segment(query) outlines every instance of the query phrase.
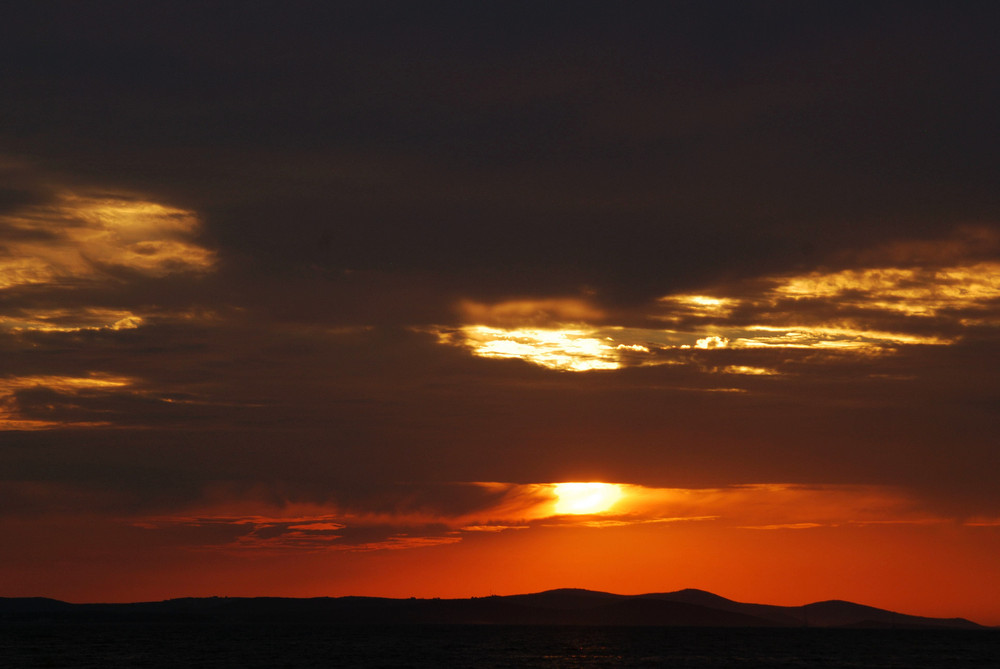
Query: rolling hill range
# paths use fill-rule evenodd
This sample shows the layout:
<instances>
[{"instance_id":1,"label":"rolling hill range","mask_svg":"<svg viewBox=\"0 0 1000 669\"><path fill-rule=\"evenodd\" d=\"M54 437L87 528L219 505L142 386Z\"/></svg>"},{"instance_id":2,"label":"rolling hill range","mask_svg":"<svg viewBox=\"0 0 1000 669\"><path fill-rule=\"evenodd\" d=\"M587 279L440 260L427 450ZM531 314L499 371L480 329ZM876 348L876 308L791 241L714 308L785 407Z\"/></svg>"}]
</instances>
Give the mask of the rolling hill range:
<instances>
[{"instance_id":1,"label":"rolling hill range","mask_svg":"<svg viewBox=\"0 0 1000 669\"><path fill-rule=\"evenodd\" d=\"M986 629L963 618L944 619L913 616L839 600L812 603L802 606L780 606L737 602L700 590L688 589L675 592L623 595L578 589L559 589L530 594L459 599L397 599L370 597L307 598L238 597L184 598L153 602L106 604L73 604L46 598L0 598L0 621L173 621L210 622L273 621L295 623L361 624L467 624L752 627L842 627Z\"/></svg>"}]
</instances>

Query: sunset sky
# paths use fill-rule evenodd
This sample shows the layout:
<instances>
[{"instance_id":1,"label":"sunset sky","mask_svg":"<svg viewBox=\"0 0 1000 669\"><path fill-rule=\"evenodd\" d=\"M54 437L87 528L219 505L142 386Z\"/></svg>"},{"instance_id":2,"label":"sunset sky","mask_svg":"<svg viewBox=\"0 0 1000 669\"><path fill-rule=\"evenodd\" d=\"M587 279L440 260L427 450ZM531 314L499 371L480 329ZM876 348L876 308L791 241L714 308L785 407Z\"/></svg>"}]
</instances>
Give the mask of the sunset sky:
<instances>
[{"instance_id":1,"label":"sunset sky","mask_svg":"<svg viewBox=\"0 0 1000 669\"><path fill-rule=\"evenodd\" d=\"M699 587L736 600L791 605L836 598L917 614L1000 624L1000 7L995 2L31 2L4 8L0 31L0 596L45 596L83 603L221 595L463 597L577 587L631 594Z\"/></svg>"}]
</instances>

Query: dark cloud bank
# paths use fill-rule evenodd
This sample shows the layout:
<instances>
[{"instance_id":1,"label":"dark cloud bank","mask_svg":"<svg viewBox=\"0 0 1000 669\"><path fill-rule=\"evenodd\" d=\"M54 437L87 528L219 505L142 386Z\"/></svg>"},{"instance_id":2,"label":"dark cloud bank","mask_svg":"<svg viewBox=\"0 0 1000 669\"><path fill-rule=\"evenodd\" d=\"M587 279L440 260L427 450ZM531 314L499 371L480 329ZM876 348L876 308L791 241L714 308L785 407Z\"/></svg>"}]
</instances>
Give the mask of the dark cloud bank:
<instances>
[{"instance_id":1,"label":"dark cloud bank","mask_svg":"<svg viewBox=\"0 0 1000 669\"><path fill-rule=\"evenodd\" d=\"M437 3L24 3L5 11L0 96L0 298L0 455L6 514L25 516L88 508L113 515L162 515L208 502L220 485L236 498L380 508L403 484L480 481L613 480L655 486L719 486L765 482L905 485L942 514L1000 518L997 336L1000 194L997 10L992 3ZM545 300L582 300L591 311L580 318L535 315L535 326L633 328L634 366L577 373L548 368L517 356L477 357L471 345L441 343L439 328L469 327L460 305ZM734 345L757 326L837 329L816 341L876 341L879 351ZM730 312L685 312L660 298L695 294L737 301ZM773 292L791 277L814 278L812 295ZM727 347L698 349L697 338L727 337ZM913 271L886 279L863 271ZM115 217L146 217L118 228Z\"/></svg>"}]
</instances>

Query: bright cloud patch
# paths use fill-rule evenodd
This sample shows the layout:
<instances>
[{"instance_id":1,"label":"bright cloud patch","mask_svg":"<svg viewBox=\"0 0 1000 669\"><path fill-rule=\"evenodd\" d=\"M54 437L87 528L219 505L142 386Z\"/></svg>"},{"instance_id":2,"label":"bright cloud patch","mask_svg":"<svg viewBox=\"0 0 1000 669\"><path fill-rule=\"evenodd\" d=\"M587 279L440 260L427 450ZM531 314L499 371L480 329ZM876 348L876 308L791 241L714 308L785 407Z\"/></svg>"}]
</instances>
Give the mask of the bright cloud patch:
<instances>
[{"instance_id":1,"label":"bright cloud patch","mask_svg":"<svg viewBox=\"0 0 1000 669\"><path fill-rule=\"evenodd\" d=\"M601 310L583 300L554 298L538 300L522 299L491 304L463 301L457 306L464 320L473 323L457 329L439 328L433 329L441 342L464 346L481 358L521 359L550 369L575 372L616 369L622 366L624 358L631 353L649 351L635 342L617 340L604 330L594 325L605 316Z\"/></svg>"},{"instance_id":2,"label":"bright cloud patch","mask_svg":"<svg viewBox=\"0 0 1000 669\"><path fill-rule=\"evenodd\" d=\"M582 299L552 299L538 300L513 300L491 304L463 301L458 306L462 319L470 324L458 328L430 327L441 343L466 347L477 357L500 359L519 359L553 370L578 372L619 369L630 364L632 360L650 354L649 345L621 327L599 325L606 315L600 310Z\"/></svg>"},{"instance_id":3,"label":"bright cloud patch","mask_svg":"<svg viewBox=\"0 0 1000 669\"><path fill-rule=\"evenodd\" d=\"M822 299L835 298L842 303L877 310L894 311L913 316L934 316L945 310L966 309L983 306L1000 297L1000 263L982 262L969 265L934 268L898 268L886 267L825 273L814 273L789 278L779 282L773 288L773 295L801 299Z\"/></svg>"},{"instance_id":4,"label":"bright cloud patch","mask_svg":"<svg viewBox=\"0 0 1000 669\"><path fill-rule=\"evenodd\" d=\"M64 193L51 203L30 207L0 218L0 289L37 284L71 285L77 282L101 279L106 269L122 268L155 277L181 272L203 272L211 269L215 261L214 254L194 241L201 224L193 212L140 199L117 195L80 195Z\"/></svg>"},{"instance_id":5,"label":"bright cloud patch","mask_svg":"<svg viewBox=\"0 0 1000 669\"><path fill-rule=\"evenodd\" d=\"M939 264L917 263L864 267L787 276L765 277L706 292L667 295L658 300L652 313L638 314L640 320L664 322L663 329L609 324L610 315L580 299L513 300L491 304L461 302L458 310L465 323L457 328L436 328L441 343L462 345L479 357L519 359L551 369L578 372L650 365L695 363L699 369L752 376L781 376L781 370L731 358L725 365L706 364L703 359L679 357L675 352L725 352L732 357L765 350L814 351L826 354L825 365L834 359L828 356L888 356L907 346L945 346L960 340L970 328L1000 325L1000 263L989 261L962 262L954 248L971 253L972 247L939 242L943 249L936 252L932 243L919 246L920 257L936 258ZM891 249L883 254L898 257L901 251Z\"/></svg>"},{"instance_id":6,"label":"bright cloud patch","mask_svg":"<svg viewBox=\"0 0 1000 669\"><path fill-rule=\"evenodd\" d=\"M692 309L689 304L705 302L707 298L697 295L666 296L659 301L666 311L656 317L690 329L708 328L714 332L697 340L695 348L751 348L834 349L881 353L894 346L919 345L945 345L953 342L969 324L1000 323L1000 263L982 262L974 264L932 268L878 268L856 269L761 280L741 291L742 297L717 298L732 312L742 314L738 319L715 309Z\"/></svg>"},{"instance_id":7,"label":"bright cloud patch","mask_svg":"<svg viewBox=\"0 0 1000 669\"><path fill-rule=\"evenodd\" d=\"M477 356L489 358L513 358L522 359L555 370L580 371L607 369L616 369L621 366L619 350L612 342L595 336L596 331L581 329L536 329L522 328L508 330L483 326L470 326L461 329L464 344L471 348Z\"/></svg>"},{"instance_id":8,"label":"bright cloud patch","mask_svg":"<svg viewBox=\"0 0 1000 669\"><path fill-rule=\"evenodd\" d=\"M0 314L0 345L25 359L49 351L82 350L90 346L99 347L127 339L130 331L143 329L155 321L206 321L194 309L150 307L153 298L132 290L128 283L134 280L168 281L177 275L200 275L215 268L215 253L197 243L202 224L195 212L119 192L76 192L65 190L53 193L47 202L25 206L0 216L0 295L5 299ZM103 426L134 419L134 413L122 408L138 397L168 403L167 395L141 388L143 380L119 375L99 367L112 358L98 356L83 368L47 369L46 375L9 375L0 379L0 430L31 430Z\"/></svg>"}]
</instances>

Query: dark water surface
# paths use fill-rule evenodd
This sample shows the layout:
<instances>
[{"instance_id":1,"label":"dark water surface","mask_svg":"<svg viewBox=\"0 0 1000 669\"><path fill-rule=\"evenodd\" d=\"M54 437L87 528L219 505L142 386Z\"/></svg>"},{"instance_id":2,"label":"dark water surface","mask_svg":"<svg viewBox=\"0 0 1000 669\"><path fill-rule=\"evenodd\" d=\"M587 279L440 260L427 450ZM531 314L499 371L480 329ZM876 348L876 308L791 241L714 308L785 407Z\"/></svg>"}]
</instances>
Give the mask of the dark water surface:
<instances>
[{"instance_id":1,"label":"dark water surface","mask_svg":"<svg viewBox=\"0 0 1000 669\"><path fill-rule=\"evenodd\" d=\"M948 669L1000 667L1000 631L927 630L747 629L509 626L338 626L249 623L203 624L161 623L0 623L0 666L10 669L44 667L469 667L665 667L688 668L723 667L779 667Z\"/></svg>"}]
</instances>

